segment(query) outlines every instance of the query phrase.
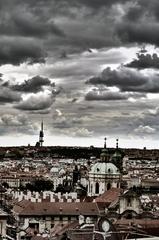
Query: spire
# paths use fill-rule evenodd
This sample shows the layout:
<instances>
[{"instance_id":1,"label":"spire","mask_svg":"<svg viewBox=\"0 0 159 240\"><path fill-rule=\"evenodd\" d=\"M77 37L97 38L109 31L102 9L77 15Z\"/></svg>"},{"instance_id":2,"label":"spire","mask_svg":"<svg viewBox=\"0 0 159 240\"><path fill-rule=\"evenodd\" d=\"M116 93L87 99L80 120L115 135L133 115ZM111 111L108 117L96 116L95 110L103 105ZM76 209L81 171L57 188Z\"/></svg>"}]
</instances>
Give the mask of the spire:
<instances>
[{"instance_id":1,"label":"spire","mask_svg":"<svg viewBox=\"0 0 159 240\"><path fill-rule=\"evenodd\" d=\"M104 149L106 149L106 142L107 138L105 136L104 141Z\"/></svg>"},{"instance_id":2,"label":"spire","mask_svg":"<svg viewBox=\"0 0 159 240\"><path fill-rule=\"evenodd\" d=\"M105 136L104 141L104 148L102 149L102 153L100 155L100 161L103 162L109 162L109 157L110 159L109 153L107 148L106 143L107 138Z\"/></svg>"},{"instance_id":3,"label":"spire","mask_svg":"<svg viewBox=\"0 0 159 240\"><path fill-rule=\"evenodd\" d=\"M119 139L116 139L116 149L118 149L118 143Z\"/></svg>"}]
</instances>

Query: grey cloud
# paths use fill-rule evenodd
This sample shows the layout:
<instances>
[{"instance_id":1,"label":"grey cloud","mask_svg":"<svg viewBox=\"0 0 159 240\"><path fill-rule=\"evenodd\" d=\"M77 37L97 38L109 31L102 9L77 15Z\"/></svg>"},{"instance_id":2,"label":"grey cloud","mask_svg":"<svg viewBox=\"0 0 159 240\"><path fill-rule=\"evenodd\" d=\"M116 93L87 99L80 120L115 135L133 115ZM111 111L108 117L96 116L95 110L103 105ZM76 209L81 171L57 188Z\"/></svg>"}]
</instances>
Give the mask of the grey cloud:
<instances>
[{"instance_id":1,"label":"grey cloud","mask_svg":"<svg viewBox=\"0 0 159 240\"><path fill-rule=\"evenodd\" d=\"M39 43L29 39L25 39L21 38L22 39L10 38L1 38L0 41L1 48L0 49L0 65L7 64L19 65L20 63L27 62L30 64L37 63L44 63L45 61L46 54L42 49Z\"/></svg>"},{"instance_id":2,"label":"grey cloud","mask_svg":"<svg viewBox=\"0 0 159 240\"><path fill-rule=\"evenodd\" d=\"M142 43L142 42L158 44L159 40L158 21L158 5L157 1L137 0L139 1L115 0L109 0L105 1L101 0L67 0L27 1L23 2L18 0L2 2L1 5L1 12L0 16L1 30L1 35L14 36L38 39L43 45L46 51L50 54L54 52L66 50L71 51L79 51L92 47L99 48L107 46L115 46L120 45L126 42L130 43L135 42Z\"/></svg>"},{"instance_id":3,"label":"grey cloud","mask_svg":"<svg viewBox=\"0 0 159 240\"><path fill-rule=\"evenodd\" d=\"M159 78L157 74L155 74L151 76L146 76L142 73L136 70L134 70L122 67L122 68L115 70L111 70L111 68L107 68L102 72L101 76L92 78L90 79L86 82L87 84L100 85L102 84L107 86L108 87L114 87L112 86L118 87L121 91L128 92L136 92L149 93L147 92L154 93L158 93L159 91L159 82L158 80Z\"/></svg>"},{"instance_id":4,"label":"grey cloud","mask_svg":"<svg viewBox=\"0 0 159 240\"><path fill-rule=\"evenodd\" d=\"M1 116L0 119L0 125L13 126L21 126L26 125L27 121L27 120L26 116L22 115L16 115L18 116L11 114L5 114Z\"/></svg>"},{"instance_id":5,"label":"grey cloud","mask_svg":"<svg viewBox=\"0 0 159 240\"><path fill-rule=\"evenodd\" d=\"M114 4L118 4L126 2L128 0L109 0L105 1L101 0L55 0L51 2L50 0L44 1L46 0L41 0L37 2L36 0L32 1L28 1L31 7L33 5L38 7L38 5L41 6L46 6L46 2L52 6L59 7L66 6L64 7L69 7L73 6L78 7L82 6L89 7L94 9L98 9L102 7L112 6Z\"/></svg>"},{"instance_id":6,"label":"grey cloud","mask_svg":"<svg viewBox=\"0 0 159 240\"><path fill-rule=\"evenodd\" d=\"M35 134L38 130L37 125L31 122L26 115L16 114L2 114L0 118L0 135L7 135L12 133L16 133L30 134Z\"/></svg>"},{"instance_id":7,"label":"grey cloud","mask_svg":"<svg viewBox=\"0 0 159 240\"><path fill-rule=\"evenodd\" d=\"M132 42L141 43L147 43L154 44L158 46L159 42L159 32L158 23L152 22L146 22L146 20L143 22L136 23L128 22L123 22L117 26L117 33L123 42L128 43L134 43Z\"/></svg>"},{"instance_id":8,"label":"grey cloud","mask_svg":"<svg viewBox=\"0 0 159 240\"><path fill-rule=\"evenodd\" d=\"M24 81L26 82L19 84L15 85L11 85L10 87L12 90L16 90L17 91L29 93L33 92L35 93L41 91L42 91L44 86L50 86L54 87L56 85L52 83L51 82L48 78L44 78L40 76L36 76L30 79Z\"/></svg>"},{"instance_id":9,"label":"grey cloud","mask_svg":"<svg viewBox=\"0 0 159 240\"><path fill-rule=\"evenodd\" d=\"M0 87L0 104L11 103L17 102L21 100L21 95L19 93L12 91L5 87L1 86Z\"/></svg>"},{"instance_id":10,"label":"grey cloud","mask_svg":"<svg viewBox=\"0 0 159 240\"><path fill-rule=\"evenodd\" d=\"M119 42L114 33L114 21L112 17L112 5L126 2L126 0L110 0L106 1L100 0L61 0L39 1L27 1L23 2L18 0L8 1L1 4L0 15L0 35L4 36L28 39L28 37L40 42L44 47L45 51L52 56L54 52L62 52L63 50L76 51L80 51L84 49L96 47L99 48L107 46L117 45ZM27 61L27 57L21 62Z\"/></svg>"},{"instance_id":11,"label":"grey cloud","mask_svg":"<svg viewBox=\"0 0 159 240\"><path fill-rule=\"evenodd\" d=\"M54 128L64 129L67 128L71 128L75 126L82 125L83 121L81 118L72 118L68 116L63 116L63 115L59 117L54 116L56 117L55 118L53 124Z\"/></svg>"},{"instance_id":12,"label":"grey cloud","mask_svg":"<svg viewBox=\"0 0 159 240\"><path fill-rule=\"evenodd\" d=\"M142 134L154 134L156 130L156 129L150 126L146 125L147 126L139 125L134 131L135 133Z\"/></svg>"},{"instance_id":13,"label":"grey cloud","mask_svg":"<svg viewBox=\"0 0 159 240\"><path fill-rule=\"evenodd\" d=\"M158 58L157 54L149 55L151 54L145 54L147 55L141 54L137 54L137 59L135 59L131 62L126 65L128 67L136 68L140 69L149 68L157 68L158 70L159 66L159 56Z\"/></svg>"},{"instance_id":14,"label":"grey cloud","mask_svg":"<svg viewBox=\"0 0 159 240\"><path fill-rule=\"evenodd\" d=\"M155 1L141 0L134 1L136 2L131 1L130 7L128 7L122 17L117 23L115 27L116 29L116 33L123 43L148 43L153 44L158 46L159 42L159 32L158 28L159 22L158 23L159 17L159 5L158 1L154 0Z\"/></svg>"},{"instance_id":15,"label":"grey cloud","mask_svg":"<svg viewBox=\"0 0 159 240\"><path fill-rule=\"evenodd\" d=\"M8 18L2 14L1 18L2 18L0 25L1 33L1 35L21 36L32 37L45 37L49 34L54 34L58 36L64 36L64 34L53 22L42 21L41 17L36 16L31 13L26 11L28 9L18 9L18 8L13 11L13 14L11 11Z\"/></svg>"},{"instance_id":16,"label":"grey cloud","mask_svg":"<svg viewBox=\"0 0 159 240\"><path fill-rule=\"evenodd\" d=\"M119 100L124 100L128 99L128 95L123 93L117 92L106 91L102 91L98 89L95 89L90 91L86 94L85 99L88 101L96 100L99 101L110 101L114 100L112 101Z\"/></svg>"}]
</instances>

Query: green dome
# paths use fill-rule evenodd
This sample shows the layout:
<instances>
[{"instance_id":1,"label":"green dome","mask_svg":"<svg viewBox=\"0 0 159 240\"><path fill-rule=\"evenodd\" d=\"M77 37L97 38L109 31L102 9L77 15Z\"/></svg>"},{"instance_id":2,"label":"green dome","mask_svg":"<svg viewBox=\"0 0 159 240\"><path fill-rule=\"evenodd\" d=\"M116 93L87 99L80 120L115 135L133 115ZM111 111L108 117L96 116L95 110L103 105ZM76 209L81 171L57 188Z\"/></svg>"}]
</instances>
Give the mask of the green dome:
<instances>
[{"instance_id":1,"label":"green dome","mask_svg":"<svg viewBox=\"0 0 159 240\"><path fill-rule=\"evenodd\" d=\"M106 175L111 175L109 174L116 175L120 175L120 173L117 167L112 163L109 163L99 162L95 164L94 164L91 169L90 174L101 175L99 174Z\"/></svg>"}]
</instances>

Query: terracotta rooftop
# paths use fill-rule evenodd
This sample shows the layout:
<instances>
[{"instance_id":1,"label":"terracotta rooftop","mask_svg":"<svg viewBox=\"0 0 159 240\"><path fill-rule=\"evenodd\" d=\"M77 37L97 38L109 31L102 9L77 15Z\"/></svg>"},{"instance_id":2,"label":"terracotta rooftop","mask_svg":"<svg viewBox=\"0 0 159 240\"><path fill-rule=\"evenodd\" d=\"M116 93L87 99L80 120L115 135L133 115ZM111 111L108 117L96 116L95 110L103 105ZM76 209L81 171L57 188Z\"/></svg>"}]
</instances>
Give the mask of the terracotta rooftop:
<instances>
[{"instance_id":1,"label":"terracotta rooftop","mask_svg":"<svg viewBox=\"0 0 159 240\"><path fill-rule=\"evenodd\" d=\"M41 215L46 216L55 216L66 215L71 216L69 215L77 216L81 214L83 215L90 216L96 216L99 214L99 210L97 204L92 202L69 202L71 203L65 202L36 202L38 203L27 201L28 200L24 200L18 203L13 207L13 211L18 214L22 216L37 216Z\"/></svg>"},{"instance_id":2,"label":"terracotta rooftop","mask_svg":"<svg viewBox=\"0 0 159 240\"><path fill-rule=\"evenodd\" d=\"M121 189L115 188L111 188L111 189L105 192L101 195L95 199L95 202L99 203L103 202L101 203L107 203L108 205L117 200L119 197L121 193Z\"/></svg>"},{"instance_id":3,"label":"terracotta rooftop","mask_svg":"<svg viewBox=\"0 0 159 240\"><path fill-rule=\"evenodd\" d=\"M34 236L30 239L33 240L48 240L48 238L46 237L38 236Z\"/></svg>"}]
</instances>

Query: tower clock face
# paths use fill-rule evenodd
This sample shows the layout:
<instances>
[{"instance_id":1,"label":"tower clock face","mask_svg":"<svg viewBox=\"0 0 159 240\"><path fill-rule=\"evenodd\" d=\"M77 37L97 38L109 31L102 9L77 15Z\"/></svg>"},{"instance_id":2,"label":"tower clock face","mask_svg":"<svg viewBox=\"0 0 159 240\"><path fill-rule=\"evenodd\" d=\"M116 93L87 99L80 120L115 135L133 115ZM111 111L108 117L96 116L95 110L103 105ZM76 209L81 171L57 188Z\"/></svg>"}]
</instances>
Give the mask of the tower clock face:
<instances>
[{"instance_id":1,"label":"tower clock face","mask_svg":"<svg viewBox=\"0 0 159 240\"><path fill-rule=\"evenodd\" d=\"M108 232L110 228L110 225L108 221L104 220L102 224L102 228L104 232Z\"/></svg>"}]
</instances>

